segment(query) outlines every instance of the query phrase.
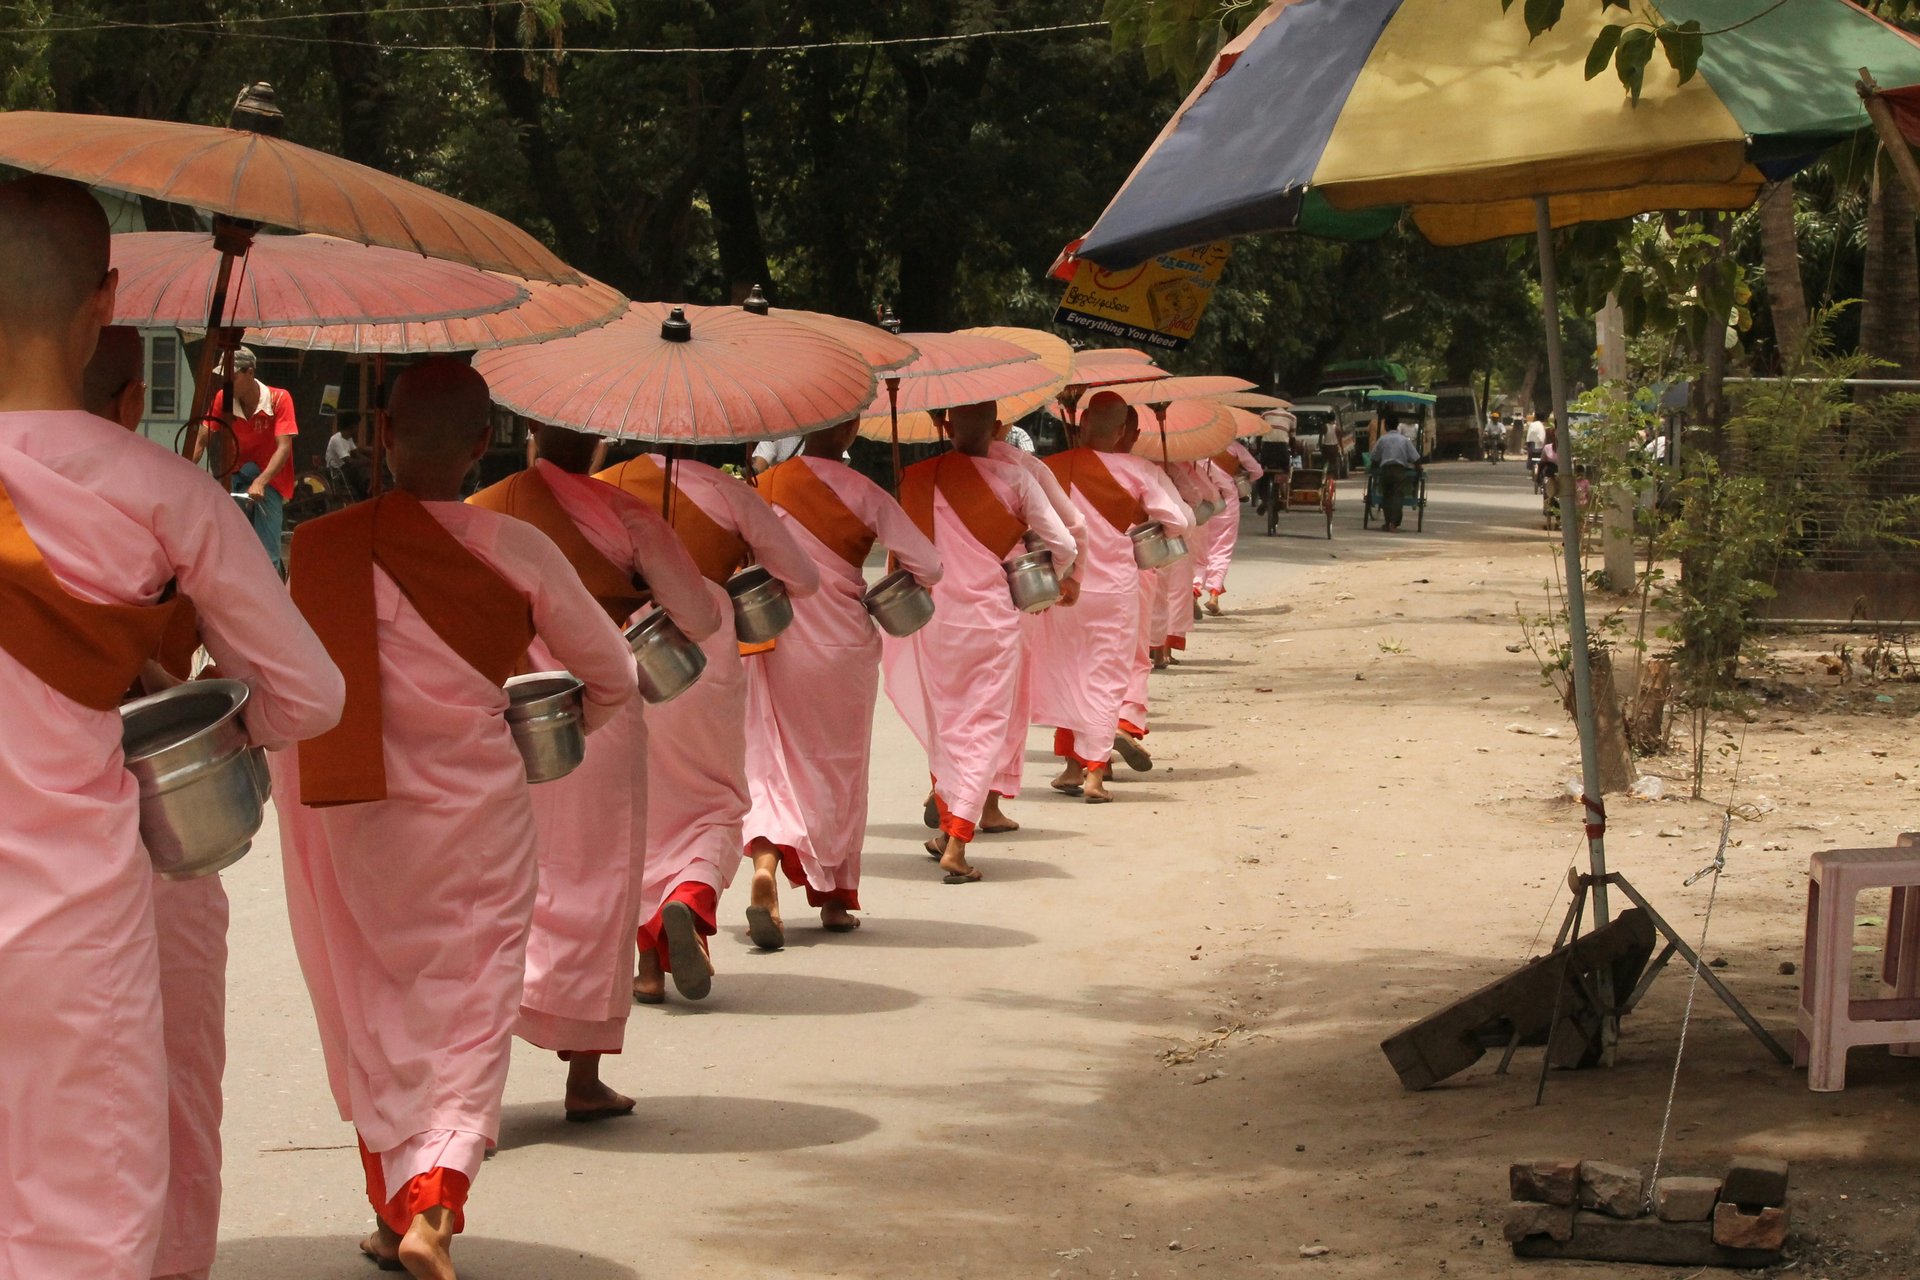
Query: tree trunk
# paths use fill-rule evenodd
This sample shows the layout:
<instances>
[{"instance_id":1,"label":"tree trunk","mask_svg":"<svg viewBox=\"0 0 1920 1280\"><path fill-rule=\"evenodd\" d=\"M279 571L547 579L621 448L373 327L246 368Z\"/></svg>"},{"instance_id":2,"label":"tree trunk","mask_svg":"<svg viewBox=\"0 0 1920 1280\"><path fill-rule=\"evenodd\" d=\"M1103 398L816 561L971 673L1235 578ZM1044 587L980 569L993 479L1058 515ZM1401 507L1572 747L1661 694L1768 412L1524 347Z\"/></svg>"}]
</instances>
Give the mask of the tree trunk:
<instances>
[{"instance_id":1,"label":"tree trunk","mask_svg":"<svg viewBox=\"0 0 1920 1280\"><path fill-rule=\"evenodd\" d=\"M1667 711L1671 695L1671 660L1666 658L1649 658L1644 666L1639 685L1634 694L1627 721L1627 734L1630 745L1641 754L1650 754L1664 749L1667 743Z\"/></svg>"},{"instance_id":2,"label":"tree trunk","mask_svg":"<svg viewBox=\"0 0 1920 1280\"><path fill-rule=\"evenodd\" d=\"M1697 353L1702 373L1693 392L1693 413L1695 422L1712 433L1716 451L1723 465L1736 470L1741 464L1743 451L1735 449L1725 431L1724 381L1727 365L1727 316L1707 316L1701 337L1701 348ZM1703 263L1699 282L1700 296L1707 296L1710 288L1708 274L1729 249L1726 243L1727 215L1719 213L1705 213L1700 216L1703 229L1720 240L1720 248Z\"/></svg>"},{"instance_id":3,"label":"tree trunk","mask_svg":"<svg viewBox=\"0 0 1920 1280\"><path fill-rule=\"evenodd\" d=\"M1596 719L1596 734L1600 782L1603 795L1621 794L1630 790L1637 777L1621 698L1615 683L1611 654L1605 650L1591 653L1592 688ZM1563 700L1570 716L1576 715L1570 682Z\"/></svg>"},{"instance_id":4,"label":"tree trunk","mask_svg":"<svg viewBox=\"0 0 1920 1280\"><path fill-rule=\"evenodd\" d=\"M1765 278L1778 355L1783 371L1794 366L1803 354L1808 315L1795 228L1796 191L1793 179L1789 176L1772 185L1763 195L1759 205L1761 240Z\"/></svg>"},{"instance_id":5,"label":"tree trunk","mask_svg":"<svg viewBox=\"0 0 1920 1280\"><path fill-rule=\"evenodd\" d=\"M340 11L327 19L327 50L336 91L342 155L355 162L388 172L394 170L390 133L396 105L393 85L380 66L380 51L374 42L368 13L362 4L354 12Z\"/></svg>"},{"instance_id":6,"label":"tree trunk","mask_svg":"<svg viewBox=\"0 0 1920 1280\"><path fill-rule=\"evenodd\" d=\"M1915 200L1903 183L1891 175L1876 180L1868 211L1860 343L1862 351L1888 366L1869 370L1867 376L1906 379L1920 377L1920 258L1915 239ZM1906 422L1885 424L1889 435L1884 444L1902 455L1901 464L1895 465L1883 491L1890 496L1911 489L1902 479L1920 453L1920 423L1910 418ZM1872 400L1886 397L1887 391L1868 389L1861 399Z\"/></svg>"},{"instance_id":7,"label":"tree trunk","mask_svg":"<svg viewBox=\"0 0 1920 1280\"><path fill-rule=\"evenodd\" d=\"M705 179L721 271L729 289L729 301L740 303L754 285L770 285L770 271L752 182L742 112L735 111L718 125L723 134L718 157Z\"/></svg>"}]
</instances>

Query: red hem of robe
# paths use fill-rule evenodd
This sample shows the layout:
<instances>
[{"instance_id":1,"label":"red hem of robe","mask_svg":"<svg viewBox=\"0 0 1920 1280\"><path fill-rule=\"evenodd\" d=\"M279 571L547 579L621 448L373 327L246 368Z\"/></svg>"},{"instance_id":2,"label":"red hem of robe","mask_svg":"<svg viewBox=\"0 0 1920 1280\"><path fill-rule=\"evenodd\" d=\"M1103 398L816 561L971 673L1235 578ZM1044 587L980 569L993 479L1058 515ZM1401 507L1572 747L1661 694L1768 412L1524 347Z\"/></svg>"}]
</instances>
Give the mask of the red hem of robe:
<instances>
[{"instance_id":1,"label":"red hem of robe","mask_svg":"<svg viewBox=\"0 0 1920 1280\"><path fill-rule=\"evenodd\" d=\"M662 928L662 914L667 903L678 901L688 906L694 916L697 933L703 940L718 933L717 916L718 894L710 885L694 882L682 882L674 887L662 904L661 910L638 928L637 944L640 951L653 951L663 972L672 972Z\"/></svg>"},{"instance_id":2,"label":"red hem of robe","mask_svg":"<svg viewBox=\"0 0 1920 1280\"><path fill-rule=\"evenodd\" d=\"M394 1195L387 1195L381 1161L359 1139L359 1148L370 1202L381 1222L395 1234L404 1235L418 1215L432 1208L445 1207L453 1213L453 1231L457 1234L465 1231L464 1206L470 1191L470 1180L461 1172L438 1167L412 1178Z\"/></svg>"},{"instance_id":3,"label":"red hem of robe","mask_svg":"<svg viewBox=\"0 0 1920 1280\"><path fill-rule=\"evenodd\" d=\"M1148 734L1148 730L1138 726L1130 721L1121 719L1118 726L1120 730L1134 737L1144 739Z\"/></svg>"},{"instance_id":4,"label":"red hem of robe","mask_svg":"<svg viewBox=\"0 0 1920 1280\"><path fill-rule=\"evenodd\" d=\"M791 846L775 845L779 855L781 868L792 886L805 889L809 905L818 908L837 903L852 911L861 910L857 889L840 889L821 891L814 888L807 877L796 850Z\"/></svg>"}]
</instances>

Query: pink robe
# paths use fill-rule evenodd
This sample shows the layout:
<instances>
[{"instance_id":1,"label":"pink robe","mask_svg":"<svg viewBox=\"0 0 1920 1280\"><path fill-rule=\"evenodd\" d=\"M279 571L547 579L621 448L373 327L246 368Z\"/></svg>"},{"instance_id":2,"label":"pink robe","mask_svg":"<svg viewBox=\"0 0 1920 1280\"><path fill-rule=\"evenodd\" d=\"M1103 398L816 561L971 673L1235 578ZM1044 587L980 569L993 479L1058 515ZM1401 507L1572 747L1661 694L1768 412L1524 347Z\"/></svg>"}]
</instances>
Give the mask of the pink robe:
<instances>
[{"instance_id":1,"label":"pink robe","mask_svg":"<svg viewBox=\"0 0 1920 1280\"><path fill-rule=\"evenodd\" d=\"M1135 566L1131 539L1099 513L1077 488L1071 498L1081 510L1089 541L1079 601L1069 609L1054 608L1041 615L1035 637L1033 723L1053 726L1072 737L1072 756L1083 764L1103 764L1111 751L1142 631L1142 581L1151 577ZM1178 530L1190 515L1154 477L1158 468L1125 455L1101 454L1119 485L1141 502L1149 517Z\"/></svg>"},{"instance_id":2,"label":"pink robe","mask_svg":"<svg viewBox=\"0 0 1920 1280\"><path fill-rule=\"evenodd\" d=\"M743 828L746 842L764 838L794 859L813 906L836 902L859 909L860 858L866 823L872 723L879 683L880 633L862 604L865 575L780 508L773 508L782 524L818 568L822 590L795 604L795 620L772 651L747 660L747 772L752 806ZM887 492L840 462L802 456L796 463L813 471L921 584L931 586L941 578L941 557Z\"/></svg>"},{"instance_id":3,"label":"pink robe","mask_svg":"<svg viewBox=\"0 0 1920 1280\"><path fill-rule=\"evenodd\" d=\"M0 1009L0 1274L29 1280L147 1280L158 1243L168 1177L169 1065L165 1053L151 865L138 833L136 784L122 765L120 716L71 702L0 650L0 814ZM253 741L273 748L329 729L340 713L343 687L338 673L288 598L243 515L204 471L110 422L79 411L0 412L0 474L30 535L58 580L77 597L100 602L153 603L173 581L199 608L206 643L224 673L254 688L244 718ZM174 1069L217 1081L219 1062L204 1056Z\"/></svg>"},{"instance_id":4,"label":"pink robe","mask_svg":"<svg viewBox=\"0 0 1920 1280\"><path fill-rule=\"evenodd\" d=\"M453 653L377 566L374 576L388 799L314 809L299 802L298 747L275 763L274 776L289 913L296 950L310 992L336 1106L382 1163L386 1188L397 1194L409 1179L439 1166L473 1178L497 1132L536 892L536 832L523 763L504 720L508 696ZM590 725L605 722L636 692L632 652L553 543L533 525L459 502L429 502L427 512L530 601L536 633L558 662L584 683Z\"/></svg>"},{"instance_id":5,"label":"pink robe","mask_svg":"<svg viewBox=\"0 0 1920 1280\"><path fill-rule=\"evenodd\" d=\"M720 613L720 626L700 644L709 661L698 683L679 697L646 710L651 737L661 746L648 754L648 783L651 800L647 817L648 850L638 919L650 923L679 885L705 885L717 895L731 883L743 853L743 823L751 806L746 770L747 679L736 636L731 600L723 588L709 582L705 587ZM673 465L673 483L711 519L747 542L755 559L785 586L794 600L811 596L819 587L819 571L764 500L746 484L706 464L677 460Z\"/></svg>"},{"instance_id":6,"label":"pink robe","mask_svg":"<svg viewBox=\"0 0 1920 1280\"><path fill-rule=\"evenodd\" d=\"M1156 617L1164 608L1164 570L1146 570L1139 574L1140 610L1134 660L1121 706L1121 726L1137 736L1143 736L1149 727L1148 699L1148 678L1151 667L1149 649L1161 643L1165 633L1154 634ZM1144 482L1157 488L1162 498L1182 514L1176 525L1163 520L1169 531L1185 535L1191 532L1192 521L1191 512L1159 465L1131 455L1106 455L1112 460L1142 476ZM1177 573L1181 564L1168 567Z\"/></svg>"},{"instance_id":7,"label":"pink robe","mask_svg":"<svg viewBox=\"0 0 1920 1280\"><path fill-rule=\"evenodd\" d=\"M1021 616L1020 674L1015 711L1011 720L1000 767L991 790L1005 798L1015 798L1022 789L1028 726L1032 721L1031 710L1034 690L1036 651L1040 629L1057 608ZM1085 516L1061 486L1051 470L1039 457L999 440L991 443L989 457L1017 464L1036 481L1055 512L1074 538L1075 558L1069 577L1077 582L1083 578L1089 547Z\"/></svg>"},{"instance_id":8,"label":"pink robe","mask_svg":"<svg viewBox=\"0 0 1920 1280\"><path fill-rule=\"evenodd\" d=\"M1015 732L1021 649L1020 613L1012 602L1003 562L975 539L938 491L933 499L934 542L940 552L944 574L934 591L936 611L928 625L906 639L883 638L883 660L888 696L926 751L937 795L962 829L969 832L978 823L988 794L1003 768L1009 735ZM1075 563L1074 539L1035 480L1016 464L976 457L983 481L1017 518L1024 522L1053 554L1057 571L1071 573Z\"/></svg>"},{"instance_id":9,"label":"pink robe","mask_svg":"<svg viewBox=\"0 0 1920 1280\"><path fill-rule=\"evenodd\" d=\"M178 882L155 876L153 888L168 1079L169 1167L159 1246L152 1269L154 1277L205 1276L216 1256L221 1195L222 1081L226 1056L224 1029L228 902L219 874Z\"/></svg>"},{"instance_id":10,"label":"pink robe","mask_svg":"<svg viewBox=\"0 0 1920 1280\"><path fill-rule=\"evenodd\" d=\"M584 763L567 777L529 789L538 838L539 884L527 949L525 984L515 1033L546 1049L609 1053L621 1051L631 1000L631 978L646 856L648 730L642 700L635 697L590 738ZM541 459L535 463L561 506L594 548L616 566L638 572L651 588L653 599L691 640L701 641L720 628L720 612L699 572L668 523L645 504L609 483L570 474ZM537 640L533 660L540 667L560 666Z\"/></svg>"},{"instance_id":11,"label":"pink robe","mask_svg":"<svg viewBox=\"0 0 1920 1280\"><path fill-rule=\"evenodd\" d=\"M1184 560L1161 570L1164 618L1163 643L1176 650L1184 650L1191 626L1195 577L1204 561L1215 528L1224 522L1238 520L1238 494L1224 472L1207 460L1172 464L1167 470L1179 495L1190 508L1206 500L1221 504L1221 510L1210 520L1191 529L1187 535L1190 555Z\"/></svg>"},{"instance_id":12,"label":"pink robe","mask_svg":"<svg viewBox=\"0 0 1920 1280\"><path fill-rule=\"evenodd\" d=\"M1215 463L1206 463L1215 470L1226 484L1229 495L1227 508L1204 528L1200 553L1195 558L1195 590L1215 595L1224 593L1226 578L1238 540L1240 525L1240 503L1234 479ZM1259 480L1265 471L1249 450L1235 440L1228 448L1241 463L1241 472L1252 481Z\"/></svg>"}]
</instances>

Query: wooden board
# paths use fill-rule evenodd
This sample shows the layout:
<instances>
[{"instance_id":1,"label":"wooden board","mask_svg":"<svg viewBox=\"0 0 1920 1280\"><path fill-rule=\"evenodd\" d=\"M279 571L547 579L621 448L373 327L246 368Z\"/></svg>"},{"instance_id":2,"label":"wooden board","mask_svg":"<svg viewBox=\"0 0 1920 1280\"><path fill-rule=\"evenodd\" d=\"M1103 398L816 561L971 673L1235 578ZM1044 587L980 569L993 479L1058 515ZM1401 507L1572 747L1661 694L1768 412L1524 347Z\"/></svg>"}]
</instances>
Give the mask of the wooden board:
<instances>
[{"instance_id":1,"label":"wooden board","mask_svg":"<svg viewBox=\"0 0 1920 1280\"><path fill-rule=\"evenodd\" d=\"M1616 1001L1632 989L1653 951L1655 930L1646 912L1633 907L1602 927L1447 1006L1386 1039L1380 1046L1407 1090L1426 1089L1476 1063L1491 1046L1507 1044L1517 1027L1522 1045L1545 1045L1554 1010L1556 990L1567 980L1559 1002L1561 1018L1548 1051L1556 1067L1592 1066L1598 1059L1601 1012L1586 992L1603 968L1611 972Z\"/></svg>"}]
</instances>

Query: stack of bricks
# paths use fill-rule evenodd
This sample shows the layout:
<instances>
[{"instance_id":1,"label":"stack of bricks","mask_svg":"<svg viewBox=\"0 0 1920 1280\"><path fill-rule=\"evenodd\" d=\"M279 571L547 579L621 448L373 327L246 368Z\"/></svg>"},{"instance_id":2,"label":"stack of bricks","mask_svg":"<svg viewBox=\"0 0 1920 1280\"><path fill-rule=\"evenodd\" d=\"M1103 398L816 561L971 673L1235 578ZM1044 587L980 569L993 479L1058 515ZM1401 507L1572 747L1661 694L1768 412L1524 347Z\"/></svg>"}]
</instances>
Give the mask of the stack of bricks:
<instances>
[{"instance_id":1,"label":"stack of bricks","mask_svg":"<svg viewBox=\"0 0 1920 1280\"><path fill-rule=\"evenodd\" d=\"M1723 1179L1673 1176L1659 1178L1649 1199L1640 1170L1595 1161L1533 1160L1512 1164L1505 1234L1517 1256L1689 1266L1760 1267L1776 1262L1788 1232L1788 1168L1784 1161L1744 1157L1734 1160Z\"/></svg>"}]
</instances>

